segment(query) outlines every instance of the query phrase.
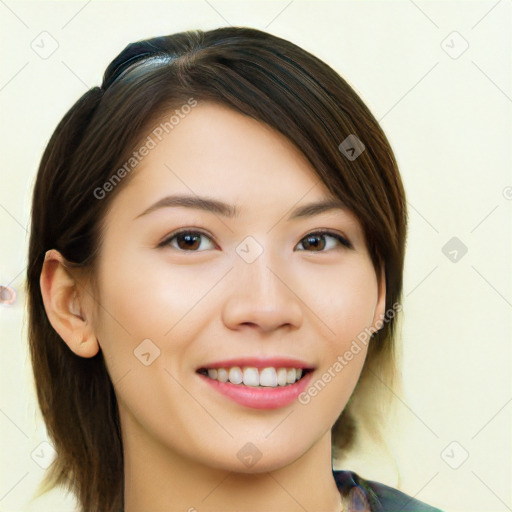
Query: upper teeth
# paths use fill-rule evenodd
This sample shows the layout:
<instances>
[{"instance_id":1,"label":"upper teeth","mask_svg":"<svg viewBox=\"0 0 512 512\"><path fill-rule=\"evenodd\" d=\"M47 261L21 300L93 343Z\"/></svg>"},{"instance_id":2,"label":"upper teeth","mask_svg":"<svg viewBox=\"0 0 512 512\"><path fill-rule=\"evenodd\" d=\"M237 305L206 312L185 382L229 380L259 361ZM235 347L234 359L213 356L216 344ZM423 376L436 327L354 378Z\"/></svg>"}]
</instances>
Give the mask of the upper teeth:
<instances>
[{"instance_id":1,"label":"upper teeth","mask_svg":"<svg viewBox=\"0 0 512 512\"><path fill-rule=\"evenodd\" d=\"M229 382L235 384L243 384L249 386L261 386L272 387L283 386L294 383L302 377L302 368L280 368L268 367L259 371L256 367L246 367L242 369L238 367L227 368L209 369L207 371L210 378L223 382Z\"/></svg>"}]
</instances>

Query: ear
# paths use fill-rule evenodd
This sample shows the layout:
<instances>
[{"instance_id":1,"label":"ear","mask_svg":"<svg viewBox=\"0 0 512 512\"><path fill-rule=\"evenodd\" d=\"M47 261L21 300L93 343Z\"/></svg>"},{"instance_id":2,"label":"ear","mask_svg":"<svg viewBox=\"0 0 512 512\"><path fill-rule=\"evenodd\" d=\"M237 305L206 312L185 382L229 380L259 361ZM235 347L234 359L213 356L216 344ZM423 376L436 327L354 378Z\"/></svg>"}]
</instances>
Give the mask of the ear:
<instances>
[{"instance_id":1,"label":"ear","mask_svg":"<svg viewBox=\"0 0 512 512\"><path fill-rule=\"evenodd\" d=\"M80 283L73 278L65 266L65 258L57 251L53 249L46 252L40 277L40 286L44 305L49 321L61 338L76 355L87 358L95 356L99 350L99 345L93 330L92 319L92 312L87 310L85 306L86 302L83 297L87 292Z\"/></svg>"},{"instance_id":2,"label":"ear","mask_svg":"<svg viewBox=\"0 0 512 512\"><path fill-rule=\"evenodd\" d=\"M380 274L378 277L378 296L373 319L372 326L376 331L382 328L383 319L385 315L386 299L386 279L385 274L384 265L381 265Z\"/></svg>"}]
</instances>

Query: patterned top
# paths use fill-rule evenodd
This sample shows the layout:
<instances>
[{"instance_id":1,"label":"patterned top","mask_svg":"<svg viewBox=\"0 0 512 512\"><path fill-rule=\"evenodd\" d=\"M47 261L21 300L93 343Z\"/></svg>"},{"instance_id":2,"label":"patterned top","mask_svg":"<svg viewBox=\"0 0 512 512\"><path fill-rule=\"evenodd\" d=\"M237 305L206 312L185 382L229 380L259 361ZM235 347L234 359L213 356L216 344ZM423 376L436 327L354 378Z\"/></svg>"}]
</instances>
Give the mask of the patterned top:
<instances>
[{"instance_id":1,"label":"patterned top","mask_svg":"<svg viewBox=\"0 0 512 512\"><path fill-rule=\"evenodd\" d=\"M348 501L346 507L348 506L347 512L443 512L439 509L431 506L405 494L398 490L378 482L367 480L361 477L352 471L338 470L333 470L333 474L338 488L343 497L348 497Z\"/></svg>"}]
</instances>

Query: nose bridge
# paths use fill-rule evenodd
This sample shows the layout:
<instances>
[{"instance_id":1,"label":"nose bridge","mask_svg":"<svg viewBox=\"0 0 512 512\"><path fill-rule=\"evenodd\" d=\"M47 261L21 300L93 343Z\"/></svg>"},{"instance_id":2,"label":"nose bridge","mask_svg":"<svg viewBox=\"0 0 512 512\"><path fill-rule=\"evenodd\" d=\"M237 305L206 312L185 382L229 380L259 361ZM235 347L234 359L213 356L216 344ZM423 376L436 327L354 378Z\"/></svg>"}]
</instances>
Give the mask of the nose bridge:
<instances>
[{"instance_id":1,"label":"nose bridge","mask_svg":"<svg viewBox=\"0 0 512 512\"><path fill-rule=\"evenodd\" d=\"M283 248L271 247L270 236L262 237L258 240L253 236L247 236L236 248L232 281L228 294L229 298L225 305L224 315L225 321L233 327L237 324L244 323L254 323L265 329L275 328L282 324L289 324L300 325L302 317L302 311L300 301L292 291L293 287L292 283L287 283L286 270L290 268Z\"/></svg>"},{"instance_id":2,"label":"nose bridge","mask_svg":"<svg viewBox=\"0 0 512 512\"><path fill-rule=\"evenodd\" d=\"M253 291L252 296L256 293L261 294L269 300L271 299L270 295L277 291L276 288L280 288L281 283L275 274L281 266L279 262L279 256L276 252L277 248L270 247L270 236L259 236L258 239L252 235L248 235L236 248L237 257L235 260L235 269L238 279L243 286L252 287ZM284 254L280 256L283 260Z\"/></svg>"}]
</instances>

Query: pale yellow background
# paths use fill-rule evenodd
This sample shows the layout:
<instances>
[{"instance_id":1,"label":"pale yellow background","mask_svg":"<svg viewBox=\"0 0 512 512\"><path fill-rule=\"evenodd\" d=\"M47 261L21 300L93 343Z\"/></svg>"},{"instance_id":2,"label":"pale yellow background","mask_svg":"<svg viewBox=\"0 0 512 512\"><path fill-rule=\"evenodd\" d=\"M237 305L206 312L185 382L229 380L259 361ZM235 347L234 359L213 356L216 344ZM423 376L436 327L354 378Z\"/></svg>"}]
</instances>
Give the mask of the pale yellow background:
<instances>
[{"instance_id":1,"label":"pale yellow background","mask_svg":"<svg viewBox=\"0 0 512 512\"><path fill-rule=\"evenodd\" d=\"M0 445L0 512L44 511L65 512L75 510L73 498L56 491L28 506L27 502L44 474L31 455L46 438L33 395L26 339L24 283L32 185L43 149L61 117L87 89L99 84L106 65L131 41L196 28L209 29L230 24L256 27L293 41L329 63L354 87L381 123L395 152L407 191L410 223L404 284L404 395L394 397L398 416L389 433L389 442L401 472L401 483L391 459L367 443L342 466L368 478L399 487L408 494L450 512L511 511L511 278L511 220L512 194L511 157L511 1L341 1L186 1L149 2L141 1L25 2L0 0L0 284L15 287L19 299L11 306L0 305L1 362ZM440 250L455 235L469 248L467 254L454 264ZM59 44L55 52L44 60L31 48L46 31ZM457 59L447 54L445 44L460 49L455 30L470 44ZM466 451L470 457L455 470L445 460L458 461Z\"/></svg>"}]
</instances>

